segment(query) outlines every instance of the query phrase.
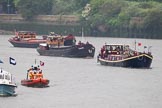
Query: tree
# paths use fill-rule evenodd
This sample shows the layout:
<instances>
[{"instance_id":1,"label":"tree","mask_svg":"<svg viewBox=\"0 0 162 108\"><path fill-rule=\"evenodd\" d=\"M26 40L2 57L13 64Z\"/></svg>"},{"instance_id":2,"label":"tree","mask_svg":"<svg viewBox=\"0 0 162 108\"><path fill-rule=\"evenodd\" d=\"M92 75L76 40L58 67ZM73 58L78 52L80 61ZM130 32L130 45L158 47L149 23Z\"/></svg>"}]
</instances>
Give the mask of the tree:
<instances>
[{"instance_id":1,"label":"tree","mask_svg":"<svg viewBox=\"0 0 162 108\"><path fill-rule=\"evenodd\" d=\"M120 24L118 24L119 22L119 15L122 10L122 9L125 5L123 1L124 0L118 1L120 0L92 0L91 2L92 6L92 10L90 14L90 19L89 19L94 27L97 26L103 25L108 27L109 29L109 26L115 26Z\"/></svg>"},{"instance_id":2,"label":"tree","mask_svg":"<svg viewBox=\"0 0 162 108\"><path fill-rule=\"evenodd\" d=\"M143 24L145 29L149 32L148 33L152 35L152 37L155 36L154 38L156 38L160 36L161 39L162 37L161 38L162 24L162 10L157 8L153 8L155 9L151 9L148 14L145 18L144 20L144 24Z\"/></svg>"},{"instance_id":3,"label":"tree","mask_svg":"<svg viewBox=\"0 0 162 108\"><path fill-rule=\"evenodd\" d=\"M15 13L15 7L14 0L0 0L0 13L13 14Z\"/></svg>"},{"instance_id":4,"label":"tree","mask_svg":"<svg viewBox=\"0 0 162 108\"><path fill-rule=\"evenodd\" d=\"M54 4L53 7L53 14L72 14L81 12L81 11L86 4L89 3L90 0L54 0L53 3Z\"/></svg>"},{"instance_id":5,"label":"tree","mask_svg":"<svg viewBox=\"0 0 162 108\"><path fill-rule=\"evenodd\" d=\"M53 2L52 0L19 0L17 4L17 5L19 12L22 16L23 17L27 20L31 20L34 16L41 14L46 14L44 15L49 14L50 14L52 10Z\"/></svg>"}]
</instances>

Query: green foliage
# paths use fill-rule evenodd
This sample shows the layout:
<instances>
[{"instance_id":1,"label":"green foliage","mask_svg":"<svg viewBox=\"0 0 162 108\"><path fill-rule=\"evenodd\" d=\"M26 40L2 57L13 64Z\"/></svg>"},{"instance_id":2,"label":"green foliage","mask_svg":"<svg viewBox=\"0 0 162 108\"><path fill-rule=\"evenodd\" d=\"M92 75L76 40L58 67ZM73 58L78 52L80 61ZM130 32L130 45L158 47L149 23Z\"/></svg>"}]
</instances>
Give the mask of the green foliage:
<instances>
[{"instance_id":1,"label":"green foliage","mask_svg":"<svg viewBox=\"0 0 162 108\"><path fill-rule=\"evenodd\" d=\"M43 0L20 0L17 5L19 11L22 15L22 18L23 16L26 20L30 20L35 16L41 14L50 14L52 9L52 2L53 4L52 0L45 0L47 1Z\"/></svg>"},{"instance_id":2,"label":"green foliage","mask_svg":"<svg viewBox=\"0 0 162 108\"><path fill-rule=\"evenodd\" d=\"M162 12L161 14L162 8L162 4L154 1L158 1L156 0L119 0L121 1L117 0L91 0L92 8L92 9L91 13L89 17L89 21L94 28L98 27L102 25L103 25L112 30L112 31L109 30L109 32L117 32L121 32L121 29L125 29L128 33L128 35L131 35L135 33L137 35L142 35L145 37L146 35L152 38L155 37L159 37L162 30ZM155 34L153 35L150 34Z\"/></svg>"},{"instance_id":3,"label":"green foliage","mask_svg":"<svg viewBox=\"0 0 162 108\"><path fill-rule=\"evenodd\" d=\"M6 0L0 0L0 3L6 2Z\"/></svg>"},{"instance_id":4,"label":"green foliage","mask_svg":"<svg viewBox=\"0 0 162 108\"><path fill-rule=\"evenodd\" d=\"M15 5L16 7L17 5L20 0L13 0L13 1Z\"/></svg>"},{"instance_id":5,"label":"green foliage","mask_svg":"<svg viewBox=\"0 0 162 108\"><path fill-rule=\"evenodd\" d=\"M13 14L15 13L15 7L14 0L0 0L0 13Z\"/></svg>"},{"instance_id":6,"label":"green foliage","mask_svg":"<svg viewBox=\"0 0 162 108\"><path fill-rule=\"evenodd\" d=\"M53 14L65 14L63 15L68 14L72 14L80 12L81 13L82 8L91 0L53 0L53 5L54 3L52 11Z\"/></svg>"},{"instance_id":7,"label":"green foliage","mask_svg":"<svg viewBox=\"0 0 162 108\"><path fill-rule=\"evenodd\" d=\"M130 1L143 2L147 2L151 1L158 2L162 2L161 0L128 0L126 1Z\"/></svg>"},{"instance_id":8,"label":"green foliage","mask_svg":"<svg viewBox=\"0 0 162 108\"><path fill-rule=\"evenodd\" d=\"M91 1L92 3L92 13L90 15L90 21L92 21L92 24L95 20L96 24L101 25L105 24L108 25L118 25L119 22L118 19L119 14L122 10L125 4L124 3L122 0L121 1L117 0L102 0L105 2L103 2L99 0L97 1L93 0ZM94 26L96 26L95 24Z\"/></svg>"},{"instance_id":9,"label":"green foliage","mask_svg":"<svg viewBox=\"0 0 162 108\"><path fill-rule=\"evenodd\" d=\"M146 28L150 28L155 26L159 26L157 27L160 28L162 27L162 10L156 9L152 9L152 11L151 9L146 17L145 16L144 23Z\"/></svg>"}]
</instances>

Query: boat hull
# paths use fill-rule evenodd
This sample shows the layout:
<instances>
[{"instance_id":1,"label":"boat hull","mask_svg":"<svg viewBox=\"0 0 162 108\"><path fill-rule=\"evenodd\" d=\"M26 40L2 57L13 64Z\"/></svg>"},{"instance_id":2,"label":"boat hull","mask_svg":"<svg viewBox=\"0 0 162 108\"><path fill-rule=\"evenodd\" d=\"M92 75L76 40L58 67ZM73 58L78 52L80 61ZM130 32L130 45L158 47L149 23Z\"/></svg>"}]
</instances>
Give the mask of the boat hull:
<instances>
[{"instance_id":1,"label":"boat hull","mask_svg":"<svg viewBox=\"0 0 162 108\"><path fill-rule=\"evenodd\" d=\"M69 57L80 58L89 57L93 58L94 57L95 49L92 45L88 44L90 45L78 46L77 45L71 46L62 47L52 48L47 49L43 48L45 49L39 47L38 46L37 51L40 55L47 56L52 56L65 57Z\"/></svg>"},{"instance_id":2,"label":"boat hull","mask_svg":"<svg viewBox=\"0 0 162 108\"><path fill-rule=\"evenodd\" d=\"M112 61L100 58L98 58L98 63L99 61L101 65L113 66L120 67L136 68L150 68L152 61L152 56L150 56L147 54L143 54L138 56L126 58L122 60L120 60Z\"/></svg>"},{"instance_id":3,"label":"boat hull","mask_svg":"<svg viewBox=\"0 0 162 108\"><path fill-rule=\"evenodd\" d=\"M30 80L29 78L29 80L25 79L26 80L21 80L21 85L29 87L36 87L40 88L44 87L48 87L49 81L48 79L38 78L40 79L34 79Z\"/></svg>"},{"instance_id":4,"label":"boat hull","mask_svg":"<svg viewBox=\"0 0 162 108\"><path fill-rule=\"evenodd\" d=\"M0 85L0 96L16 96L15 89L17 86L13 85L1 84Z\"/></svg>"},{"instance_id":5,"label":"boat hull","mask_svg":"<svg viewBox=\"0 0 162 108\"><path fill-rule=\"evenodd\" d=\"M10 39L9 41L14 47L18 47L31 48L37 48L38 47L40 43L45 43L46 41L45 40L43 41L44 40L40 41L31 42L25 41L17 41Z\"/></svg>"}]
</instances>

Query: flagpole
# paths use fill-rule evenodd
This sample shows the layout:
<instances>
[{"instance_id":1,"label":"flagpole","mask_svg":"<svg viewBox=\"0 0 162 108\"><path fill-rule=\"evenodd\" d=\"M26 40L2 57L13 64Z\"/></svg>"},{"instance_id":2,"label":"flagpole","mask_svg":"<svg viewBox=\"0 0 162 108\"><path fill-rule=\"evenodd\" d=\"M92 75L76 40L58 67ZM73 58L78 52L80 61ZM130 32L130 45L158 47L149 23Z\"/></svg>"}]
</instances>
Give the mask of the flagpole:
<instances>
[{"instance_id":1,"label":"flagpole","mask_svg":"<svg viewBox=\"0 0 162 108\"><path fill-rule=\"evenodd\" d=\"M135 52L136 50L136 39L135 41Z\"/></svg>"},{"instance_id":2,"label":"flagpole","mask_svg":"<svg viewBox=\"0 0 162 108\"><path fill-rule=\"evenodd\" d=\"M83 43L84 32L84 28L82 26L82 41Z\"/></svg>"}]
</instances>

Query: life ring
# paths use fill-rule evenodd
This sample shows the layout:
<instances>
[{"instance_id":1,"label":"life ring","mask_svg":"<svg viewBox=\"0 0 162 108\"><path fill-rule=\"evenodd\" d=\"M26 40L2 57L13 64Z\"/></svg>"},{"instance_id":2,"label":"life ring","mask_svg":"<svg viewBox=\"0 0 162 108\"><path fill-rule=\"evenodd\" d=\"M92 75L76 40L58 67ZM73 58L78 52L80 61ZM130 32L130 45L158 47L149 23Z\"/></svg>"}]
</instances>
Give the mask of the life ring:
<instances>
[{"instance_id":1,"label":"life ring","mask_svg":"<svg viewBox=\"0 0 162 108\"><path fill-rule=\"evenodd\" d=\"M137 60L141 60L139 61L143 60L143 56L141 56L137 58L139 59Z\"/></svg>"},{"instance_id":2,"label":"life ring","mask_svg":"<svg viewBox=\"0 0 162 108\"><path fill-rule=\"evenodd\" d=\"M90 53L92 53L92 50L90 49L87 51Z\"/></svg>"}]
</instances>

